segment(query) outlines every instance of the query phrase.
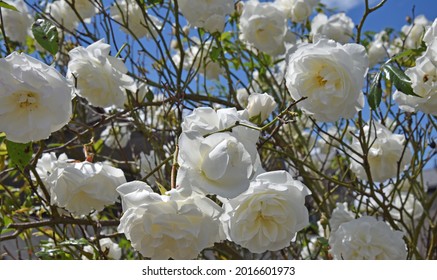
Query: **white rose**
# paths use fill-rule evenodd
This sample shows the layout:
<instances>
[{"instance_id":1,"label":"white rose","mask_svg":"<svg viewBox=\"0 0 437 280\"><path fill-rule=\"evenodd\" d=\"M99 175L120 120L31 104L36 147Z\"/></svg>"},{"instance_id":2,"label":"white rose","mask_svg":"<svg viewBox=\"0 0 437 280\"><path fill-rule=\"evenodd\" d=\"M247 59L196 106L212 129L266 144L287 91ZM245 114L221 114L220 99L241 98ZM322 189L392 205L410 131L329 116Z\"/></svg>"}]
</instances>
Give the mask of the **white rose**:
<instances>
[{"instance_id":1,"label":"white rose","mask_svg":"<svg viewBox=\"0 0 437 280\"><path fill-rule=\"evenodd\" d=\"M385 38L388 36L386 32L384 31L383 31L375 35L374 40L370 43L368 48L369 66L372 67L374 66L388 56L388 53L389 45Z\"/></svg>"},{"instance_id":2,"label":"white rose","mask_svg":"<svg viewBox=\"0 0 437 280\"><path fill-rule=\"evenodd\" d=\"M248 103L249 95L248 90L244 88L241 88L237 90L236 93L237 100L240 106L245 107L247 107Z\"/></svg>"},{"instance_id":3,"label":"white rose","mask_svg":"<svg viewBox=\"0 0 437 280\"><path fill-rule=\"evenodd\" d=\"M32 141L36 141L48 138L52 132L59 130L70 121L72 111L71 98L73 87L58 71L34 58L22 53L13 52L5 58L0 59L0 130L6 133L7 139L15 142L26 143Z\"/></svg>"},{"instance_id":4,"label":"white rose","mask_svg":"<svg viewBox=\"0 0 437 280\"><path fill-rule=\"evenodd\" d=\"M331 231L331 235L339 228L341 224L351 221L355 219L355 214L350 211L346 202L344 203L337 203L335 208L332 213L329 222Z\"/></svg>"},{"instance_id":5,"label":"white rose","mask_svg":"<svg viewBox=\"0 0 437 280\"><path fill-rule=\"evenodd\" d=\"M285 15L272 3L260 3L256 0L252 0L245 3L240 19L239 25L241 30L241 39L261 51L271 55L279 55L285 53L285 44L284 40L287 32Z\"/></svg>"},{"instance_id":6,"label":"white rose","mask_svg":"<svg viewBox=\"0 0 437 280\"><path fill-rule=\"evenodd\" d=\"M60 206L77 215L88 215L92 210L100 211L107 205L113 204L118 197L116 190L118 186L126 182L123 171L120 169L112 167L105 163L92 163L86 162L75 163L74 165L56 169L49 179L53 183L51 189L51 203Z\"/></svg>"},{"instance_id":7,"label":"white rose","mask_svg":"<svg viewBox=\"0 0 437 280\"><path fill-rule=\"evenodd\" d=\"M247 125L254 126L254 124L248 121L249 117L247 110L241 111L237 111L236 108L226 108L215 110L209 107L201 107L193 110L191 114L185 116L181 125L182 129L182 132L196 131L202 136L227 129L236 124L236 122L243 123ZM251 154L257 153L250 148L250 147L255 145L258 140L260 134L258 130L253 129L241 126L239 126L232 128L232 131L227 132L241 142L243 142L246 147L250 149Z\"/></svg>"},{"instance_id":8,"label":"white rose","mask_svg":"<svg viewBox=\"0 0 437 280\"><path fill-rule=\"evenodd\" d=\"M121 257L121 249L117 243L112 242L110 238L104 238L99 240L99 245L102 252L105 253L106 258L114 260L119 260ZM88 245L83 248L83 251L93 255L94 257L94 254L97 249L94 249L94 247L90 245ZM85 256L83 256L82 259L86 260L89 259Z\"/></svg>"},{"instance_id":9,"label":"white rose","mask_svg":"<svg viewBox=\"0 0 437 280\"><path fill-rule=\"evenodd\" d=\"M403 44L405 48L411 49L415 49L420 47L422 40L424 34L427 28L430 24L430 23L427 18L423 15L419 15L414 19L414 23L411 25L404 25L401 29L401 31L406 38L404 38L404 42Z\"/></svg>"},{"instance_id":10,"label":"white rose","mask_svg":"<svg viewBox=\"0 0 437 280\"><path fill-rule=\"evenodd\" d=\"M195 195L186 198L174 191L162 196L154 193L148 185L139 181L125 183L116 189L122 197L124 213L120 220L118 231L125 234L127 239L131 241L132 246L144 256L153 259L195 259L203 249L213 246L215 242L221 241L223 236L220 228L219 217L222 211L218 205L208 198Z\"/></svg>"},{"instance_id":11,"label":"white rose","mask_svg":"<svg viewBox=\"0 0 437 280\"><path fill-rule=\"evenodd\" d=\"M410 112L422 111L427 114L437 115L437 38L428 45L427 49L423 55L417 58L415 66L406 70L405 73L410 79L412 83L412 89L418 96L407 95L399 91L394 92L393 98L399 105L400 109Z\"/></svg>"},{"instance_id":12,"label":"white rose","mask_svg":"<svg viewBox=\"0 0 437 280\"><path fill-rule=\"evenodd\" d=\"M406 259L407 254L405 244L403 240L403 233L399 231L393 231L384 221L378 221L373 217L366 216L341 224L329 239L329 243L331 247L331 252L335 259L356 260L383 260Z\"/></svg>"},{"instance_id":13,"label":"white rose","mask_svg":"<svg viewBox=\"0 0 437 280\"><path fill-rule=\"evenodd\" d=\"M250 119L256 119L259 121L256 123L261 123L268 118L271 113L276 109L277 105L273 97L266 93L262 94L256 93L252 93L248 98L248 104L246 108L248 112Z\"/></svg>"},{"instance_id":14,"label":"white rose","mask_svg":"<svg viewBox=\"0 0 437 280\"><path fill-rule=\"evenodd\" d=\"M51 152L52 153L43 153L41 157L37 162L36 169L38 175L42 181L47 186L45 187L50 187L51 185L49 181L50 175L54 173L57 168L62 168L72 164L69 160L66 154L62 153L58 158L55 153ZM32 172L31 174L32 180L37 181Z\"/></svg>"},{"instance_id":15,"label":"white rose","mask_svg":"<svg viewBox=\"0 0 437 280\"><path fill-rule=\"evenodd\" d=\"M310 195L308 188L299 181L293 179L291 175L284 171L273 171L264 173L259 175L252 181L248 190L236 197L228 201L224 202L225 213L221 217L228 239L248 249L254 253L262 253L268 250L273 251L282 249L290 245L296 234L299 231L309 224L308 210L305 206L305 196Z\"/></svg>"},{"instance_id":16,"label":"white rose","mask_svg":"<svg viewBox=\"0 0 437 280\"><path fill-rule=\"evenodd\" d=\"M179 8L184 16L188 21L191 24L197 27L204 28L209 32L213 33L217 31L222 32L224 28L225 22L225 16L232 13L234 10L234 0L195 0L197 1L189 0L179 0L178 2Z\"/></svg>"},{"instance_id":17,"label":"white rose","mask_svg":"<svg viewBox=\"0 0 437 280\"><path fill-rule=\"evenodd\" d=\"M196 36L190 39L196 44L185 50L184 60L182 64L183 68L189 71L197 71L208 79L215 80L219 80L219 76L224 73L224 69L222 67L219 62L215 62L210 58L209 53L213 46L211 41L207 41L202 43L200 41ZM176 66L179 67L181 58L180 53L176 53L172 58Z\"/></svg>"},{"instance_id":18,"label":"white rose","mask_svg":"<svg viewBox=\"0 0 437 280\"><path fill-rule=\"evenodd\" d=\"M431 26L429 27L428 28L423 37L423 41L425 42L427 46L430 46L434 42L437 37L437 18L436 18Z\"/></svg>"},{"instance_id":19,"label":"white rose","mask_svg":"<svg viewBox=\"0 0 437 280\"><path fill-rule=\"evenodd\" d=\"M314 8L321 0L277 0L274 2L276 6L277 5L280 10L285 12L287 16L294 22L302 22L306 20L311 14Z\"/></svg>"},{"instance_id":20,"label":"white rose","mask_svg":"<svg viewBox=\"0 0 437 280\"><path fill-rule=\"evenodd\" d=\"M162 28L162 22L156 17L147 13L146 11L147 18L144 17L142 9L138 4L136 0L116 0L114 5L110 9L111 15L114 20L118 22L122 25L120 28L124 33L129 34L134 34L138 39L144 37L149 37L158 38L158 33Z\"/></svg>"},{"instance_id":21,"label":"white rose","mask_svg":"<svg viewBox=\"0 0 437 280\"><path fill-rule=\"evenodd\" d=\"M405 168L409 163L411 161L412 155L410 147L405 148L405 144L406 140L404 135L394 134L381 124L374 122L370 128L368 124L363 128L367 142L371 145L367 153L367 160L369 164L372 180L376 182L382 182L395 176ZM351 170L355 173L358 178L364 180L368 180L367 174L363 165L363 159L354 153L351 153L352 158L350 166ZM358 139L354 138L350 148L360 154L363 154L361 145ZM400 170L397 169L399 164Z\"/></svg>"},{"instance_id":22,"label":"white rose","mask_svg":"<svg viewBox=\"0 0 437 280\"><path fill-rule=\"evenodd\" d=\"M77 12L85 23L89 23L91 18L96 14L97 10L92 1L86 0L59 0L48 4L46 8L46 12L59 24L68 30L73 31L78 25L80 21L76 13ZM72 9L72 5L76 11L76 12Z\"/></svg>"},{"instance_id":23,"label":"white rose","mask_svg":"<svg viewBox=\"0 0 437 280\"><path fill-rule=\"evenodd\" d=\"M70 60L68 64L68 71L67 76L72 82L76 84L76 93L80 96L86 98L93 106L108 107L113 105L122 109L127 99L126 90L136 92L136 85L134 81L130 76L126 75L127 69L123 62L119 59L109 55L110 49L110 45L104 43L103 39L90 45L86 48L80 46L75 48L69 52Z\"/></svg>"},{"instance_id":24,"label":"white rose","mask_svg":"<svg viewBox=\"0 0 437 280\"><path fill-rule=\"evenodd\" d=\"M368 60L367 55L363 46L356 44L348 44L342 45L331 40L322 39L314 44L304 44L300 47L288 57L285 79L288 90L293 99L297 100L303 97L308 98L297 104L304 112L312 116L319 121L332 122L339 120L341 118L352 118L357 112L363 108L364 102L364 96L362 92L362 88L368 67Z\"/></svg>"},{"instance_id":25,"label":"white rose","mask_svg":"<svg viewBox=\"0 0 437 280\"><path fill-rule=\"evenodd\" d=\"M127 145L131 137L131 132L128 128L127 124L120 124L114 123L116 124L109 125L104 129L100 135L100 138L104 140L104 145L110 148L114 149L125 148Z\"/></svg>"},{"instance_id":26,"label":"white rose","mask_svg":"<svg viewBox=\"0 0 437 280\"><path fill-rule=\"evenodd\" d=\"M234 197L243 192L248 188L250 181L257 171L259 158L254 143L252 147L246 148L245 144L228 133L217 133L204 137L199 133L192 131L188 133L182 133L179 139L179 155L178 162L180 166L177 176L177 184L183 188L191 188L192 190L207 194L216 194L223 197L230 198Z\"/></svg>"},{"instance_id":27,"label":"white rose","mask_svg":"<svg viewBox=\"0 0 437 280\"><path fill-rule=\"evenodd\" d=\"M351 18L345 15L345 13L341 13L330 16L329 18L324 14L320 13L314 17L311 24L311 34L314 38L319 36L334 40L338 42L343 44L349 42L353 35L354 24Z\"/></svg>"},{"instance_id":28,"label":"white rose","mask_svg":"<svg viewBox=\"0 0 437 280\"><path fill-rule=\"evenodd\" d=\"M27 38L28 36L32 36L31 30L31 26L33 22L33 18L28 9L26 3L22 0L7 0L2 2L4 2L11 5L15 7L18 11L7 9L2 9L2 15L5 32L7 36L10 40L18 42L22 44L26 44Z\"/></svg>"},{"instance_id":29,"label":"white rose","mask_svg":"<svg viewBox=\"0 0 437 280\"><path fill-rule=\"evenodd\" d=\"M190 114L185 117L182 124L183 144L183 148L179 142L179 159L181 166L177 176L177 181L187 190L191 185L196 191L217 193L226 197L235 196L247 189L251 178L262 171L261 163L256 146L259 136L259 131L251 128L240 126L234 127L231 131L223 132L218 136L214 136L218 132L228 129L233 126L238 122L253 126L256 126L248 121L248 115L247 111L238 111L234 108L230 108L215 110L208 107L197 108ZM205 162L205 168L211 168L211 172L217 172L215 165L209 157L215 154L225 160L229 159L229 161L219 168L225 173L212 180L208 179L208 175L204 173L202 163L205 157L209 158ZM226 154L220 155L219 150L214 150L215 145L223 150ZM202 151L190 145L202 146ZM236 169L245 171L237 175ZM237 169L232 168L233 165L237 166ZM244 161L238 162L243 159Z\"/></svg>"}]
</instances>

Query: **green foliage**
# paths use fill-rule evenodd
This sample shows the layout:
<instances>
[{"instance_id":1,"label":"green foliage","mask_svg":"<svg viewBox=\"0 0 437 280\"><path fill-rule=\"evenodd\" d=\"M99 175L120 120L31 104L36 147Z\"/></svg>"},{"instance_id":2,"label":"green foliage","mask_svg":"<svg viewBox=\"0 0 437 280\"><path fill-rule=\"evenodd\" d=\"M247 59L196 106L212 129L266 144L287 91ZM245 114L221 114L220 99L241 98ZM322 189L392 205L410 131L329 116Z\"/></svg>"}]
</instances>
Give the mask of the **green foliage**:
<instances>
[{"instance_id":1,"label":"green foliage","mask_svg":"<svg viewBox=\"0 0 437 280\"><path fill-rule=\"evenodd\" d=\"M58 51L59 47L59 43L58 32L56 28L50 21L43 19L38 19L33 23L32 27L32 31L35 38L38 43L46 50L54 56Z\"/></svg>"},{"instance_id":2,"label":"green foliage","mask_svg":"<svg viewBox=\"0 0 437 280\"><path fill-rule=\"evenodd\" d=\"M32 158L33 152L32 147L32 143L27 143L25 144L21 143L17 143L7 140L5 141L6 145L9 157L10 157L12 164L18 166L20 170L24 170L24 169L29 163Z\"/></svg>"},{"instance_id":3,"label":"green foliage","mask_svg":"<svg viewBox=\"0 0 437 280\"><path fill-rule=\"evenodd\" d=\"M368 103L372 110L376 110L379 106L381 101L382 95L381 80L381 73L379 72L374 78L371 84L369 96L368 94Z\"/></svg>"},{"instance_id":4,"label":"green foliage","mask_svg":"<svg viewBox=\"0 0 437 280\"><path fill-rule=\"evenodd\" d=\"M10 9L11 10L15 11L19 12L18 11L14 6L7 3L3 1L0 1L0 8Z\"/></svg>"},{"instance_id":5,"label":"green foliage","mask_svg":"<svg viewBox=\"0 0 437 280\"><path fill-rule=\"evenodd\" d=\"M407 95L410 95L417 96L414 92L411 86L411 81L409 78L403 71L396 67L390 64L385 64L382 68L387 78L391 81L392 81L396 88L400 91Z\"/></svg>"}]
</instances>

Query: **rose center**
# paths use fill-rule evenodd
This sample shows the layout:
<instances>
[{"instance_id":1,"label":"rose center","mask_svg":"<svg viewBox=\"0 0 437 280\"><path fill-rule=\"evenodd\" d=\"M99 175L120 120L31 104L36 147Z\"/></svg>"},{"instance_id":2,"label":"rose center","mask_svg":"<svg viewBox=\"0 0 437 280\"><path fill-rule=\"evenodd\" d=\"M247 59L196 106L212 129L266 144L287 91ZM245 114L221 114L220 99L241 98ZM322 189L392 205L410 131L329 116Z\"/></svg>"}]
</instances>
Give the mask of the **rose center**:
<instances>
[{"instance_id":1,"label":"rose center","mask_svg":"<svg viewBox=\"0 0 437 280\"><path fill-rule=\"evenodd\" d=\"M14 95L17 99L18 104L19 108L24 109L30 111L32 111L38 108L39 102L39 95L36 93L28 91L21 91L14 93Z\"/></svg>"},{"instance_id":2,"label":"rose center","mask_svg":"<svg viewBox=\"0 0 437 280\"><path fill-rule=\"evenodd\" d=\"M318 84L320 87L324 87L326 85L327 81L326 79L319 74L318 76L317 74L316 80Z\"/></svg>"}]
</instances>

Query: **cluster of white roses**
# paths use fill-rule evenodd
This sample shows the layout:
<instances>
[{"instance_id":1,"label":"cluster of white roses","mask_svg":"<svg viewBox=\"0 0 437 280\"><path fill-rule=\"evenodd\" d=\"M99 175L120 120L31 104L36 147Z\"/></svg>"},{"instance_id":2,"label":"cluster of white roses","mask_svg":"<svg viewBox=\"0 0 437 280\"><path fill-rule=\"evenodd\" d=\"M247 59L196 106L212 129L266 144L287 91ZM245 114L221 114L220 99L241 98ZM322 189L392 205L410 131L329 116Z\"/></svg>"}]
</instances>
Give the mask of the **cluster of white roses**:
<instances>
[{"instance_id":1,"label":"cluster of white roses","mask_svg":"<svg viewBox=\"0 0 437 280\"><path fill-rule=\"evenodd\" d=\"M110 8L110 12L113 20L120 24L121 31L139 38L152 36L156 38L158 33L162 28L162 22L155 16L151 15L140 6L136 0L116 0ZM71 32L78 28L80 24L87 24L91 23L93 18L103 7L101 1L89 0L57 0L46 4L45 12L56 24L64 30ZM9 9L4 9L3 16L6 34L12 40L26 45L27 36L33 37L31 30L31 26L33 22L33 18L26 4L23 0L6 0L5 2L15 7L17 11Z\"/></svg>"},{"instance_id":2,"label":"cluster of white roses","mask_svg":"<svg viewBox=\"0 0 437 280\"><path fill-rule=\"evenodd\" d=\"M406 70L405 74L411 79L413 91L418 96L406 95L400 91L396 91L393 96L394 100L398 103L400 108L409 112L421 111L427 114L437 115L437 20L435 20L431 27L429 27L422 37L427 47L424 53L416 59L416 65L413 67ZM420 28L424 29L424 26L416 28Z\"/></svg>"},{"instance_id":3,"label":"cluster of white roses","mask_svg":"<svg viewBox=\"0 0 437 280\"><path fill-rule=\"evenodd\" d=\"M74 96L73 92L80 96L84 97L93 105L103 107L114 106L123 108L127 100L127 90L134 92L138 89L135 82L130 76L126 75L127 69L121 60L109 55L110 45L104 43L100 40L85 48L79 46L70 51L70 60L68 67L67 79L60 74L54 67L50 67L34 58L24 54L13 53L0 61L1 68L0 83L3 89L0 95L1 104L0 117L0 130L6 133L8 140L24 143L48 138L54 132L60 129L69 122L72 111L71 100ZM77 87L74 92L74 83ZM20 130L15 129L19 126Z\"/></svg>"},{"instance_id":4,"label":"cluster of white roses","mask_svg":"<svg viewBox=\"0 0 437 280\"><path fill-rule=\"evenodd\" d=\"M67 210L71 213L77 215L87 215L94 211L101 211L105 206L114 204L118 197L116 190L118 186L126 182L124 173L121 169L115 168L107 163L101 162L92 163L87 161L77 162L68 159L66 155L62 153L58 159L54 153L45 153L38 161L36 170L40 178L50 195L50 204L58 206Z\"/></svg>"},{"instance_id":5,"label":"cluster of white roses","mask_svg":"<svg viewBox=\"0 0 437 280\"><path fill-rule=\"evenodd\" d=\"M226 239L254 253L279 250L290 245L297 233L309 225L309 216L304 199L311 194L310 189L286 171L266 171L263 167L257 145L261 135L261 125L276 111L277 104L274 97L251 85L237 91L236 98L244 109L199 107L183 115L175 153L175 189L158 195L151 186L159 185L158 167L159 159L154 151L140 154L139 172L148 182L135 181L127 182L123 171L105 162L73 161L64 154L44 153L35 167L39 178L33 174L31 179L43 183L46 191L38 193L42 197L50 195L50 204L61 208L76 216L87 215L101 211L121 198L123 212L118 229L144 257L155 259L195 259L203 250ZM417 96L407 95L398 90L392 96L402 110L437 115L437 19L432 25L422 16L416 17L414 24L401 28L404 35L391 44L386 31L378 33L368 47L352 43L354 23L345 13L330 16L320 13L309 20L320 0L279 0L268 2L250 0L237 4L239 38L256 53L264 53L283 60L277 76L270 74L278 86L285 84L288 93L307 119L329 123L326 135L319 134L317 138L303 126L300 134L313 149L307 154L321 173L337 154L336 148L347 142L329 139L328 133L337 138L341 125L330 126L334 122L352 119L365 105L363 89L369 69L388 56L399 52L395 45L402 40L402 48L419 49L423 40L426 49L413 66L405 71ZM5 132L7 140L22 143L43 140L69 123L72 113L72 99L79 96L92 106L120 109L128 105L130 93L139 104L144 101L149 90L145 83L136 83L122 59L110 55L111 46L102 39L86 47L78 46L69 51L66 78L55 69L28 55L15 52L0 60L0 132ZM365 190L356 196L379 212L382 203L392 202L384 206L399 227L409 231L426 210L407 187L399 183L404 169L412 162L413 154L407 138L372 119L360 132L361 138L354 134L349 144L341 148L349 155L349 168L361 182L381 183L396 178L393 184L380 191L382 199L377 201ZM402 232L393 230L390 225L372 216L360 216L349 211L346 204L339 204L330 218L329 251L335 259L406 259L406 249ZM212 52L225 51L217 45L215 35L225 30L226 17L234 13L234 1L179 0L176 5L189 24L215 34L206 38L185 38L188 48L177 45L172 64L216 82L227 70ZM163 22L148 12L142 1L116 0L108 11L122 31L138 39L145 37L156 39L162 36ZM49 3L45 11L63 29L72 32L82 24L90 23L101 7L99 1L60 0ZM13 41L24 43L31 35L32 18L23 0L9 1L19 12L7 9L3 13L5 34ZM132 134L127 124L115 121L100 134L107 148L126 148ZM294 23L307 23L311 30L307 37L298 42L289 29L289 20ZM166 104L156 111L152 110L141 118L150 120L150 127L158 127L163 108L171 110ZM101 239L99 245L108 250L110 258L120 259L120 249L108 239ZM83 250L91 255L95 250L90 246ZM153 101L164 101L161 95Z\"/></svg>"},{"instance_id":6,"label":"cluster of white roses","mask_svg":"<svg viewBox=\"0 0 437 280\"><path fill-rule=\"evenodd\" d=\"M131 242L133 247L148 258L194 258L204 249L226 238L256 253L261 253L270 250L278 250L288 246L296 234L309 223L308 212L305 206L305 197L311 193L301 182L294 180L290 174L284 171L264 172L256 147L260 132L252 127L247 110L238 111L234 108L214 110L208 107L196 108L190 115L185 117L182 126L182 132L179 138L178 171L176 180L177 188L166 195L157 195L147 184L140 182L132 182L124 184L117 189L122 197L124 214L118 230L124 233ZM204 195L217 195L223 205L222 208Z\"/></svg>"}]
</instances>

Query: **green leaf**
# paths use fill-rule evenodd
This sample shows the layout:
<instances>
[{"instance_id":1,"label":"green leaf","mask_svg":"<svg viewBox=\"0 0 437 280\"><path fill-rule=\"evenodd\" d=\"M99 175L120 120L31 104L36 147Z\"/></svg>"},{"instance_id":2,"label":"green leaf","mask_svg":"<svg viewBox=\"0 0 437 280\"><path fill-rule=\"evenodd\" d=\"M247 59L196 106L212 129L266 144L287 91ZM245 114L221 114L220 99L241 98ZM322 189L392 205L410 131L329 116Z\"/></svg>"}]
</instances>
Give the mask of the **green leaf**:
<instances>
[{"instance_id":1,"label":"green leaf","mask_svg":"<svg viewBox=\"0 0 437 280\"><path fill-rule=\"evenodd\" d=\"M0 135L0 144L2 144L4 139L5 139L6 135L4 132L1 132Z\"/></svg>"},{"instance_id":2,"label":"green leaf","mask_svg":"<svg viewBox=\"0 0 437 280\"><path fill-rule=\"evenodd\" d=\"M376 110L378 108L381 101L382 95L381 81L380 80L381 76L381 72L379 72L374 78L371 84L370 91L370 92L368 96L368 103L372 110Z\"/></svg>"},{"instance_id":3,"label":"green leaf","mask_svg":"<svg viewBox=\"0 0 437 280\"><path fill-rule=\"evenodd\" d=\"M152 91L148 90L146 94L146 97L147 101L152 102L154 99L154 95Z\"/></svg>"},{"instance_id":4,"label":"green leaf","mask_svg":"<svg viewBox=\"0 0 437 280\"><path fill-rule=\"evenodd\" d=\"M17 8L14 7L14 6L7 3L3 1L0 1L0 7L3 8L8 9L19 12Z\"/></svg>"},{"instance_id":5,"label":"green leaf","mask_svg":"<svg viewBox=\"0 0 437 280\"><path fill-rule=\"evenodd\" d=\"M221 33L220 37L220 41L229 41L232 37L232 33L230 32L225 32Z\"/></svg>"},{"instance_id":6,"label":"green leaf","mask_svg":"<svg viewBox=\"0 0 437 280\"><path fill-rule=\"evenodd\" d=\"M385 64L382 68L388 79L391 80L397 89L407 95L419 96L415 94L413 90L411 85L411 81L407 75L401 70L400 69L389 64Z\"/></svg>"},{"instance_id":7,"label":"green leaf","mask_svg":"<svg viewBox=\"0 0 437 280\"><path fill-rule=\"evenodd\" d=\"M220 48L216 47L212 47L210 53L210 57L213 62L217 62L218 58L219 58L220 54L221 53Z\"/></svg>"},{"instance_id":8,"label":"green leaf","mask_svg":"<svg viewBox=\"0 0 437 280\"><path fill-rule=\"evenodd\" d=\"M59 245L64 246L68 246L72 245L73 246L78 246L87 245L90 243L84 238L80 238L82 239L73 240L75 239L70 240L66 240L59 243Z\"/></svg>"},{"instance_id":9,"label":"green leaf","mask_svg":"<svg viewBox=\"0 0 437 280\"><path fill-rule=\"evenodd\" d=\"M16 165L22 170L27 166L32 158L33 151L32 148L32 142L24 144L22 143L17 143L7 140L6 141L6 145L10 159L11 159L12 164Z\"/></svg>"},{"instance_id":10,"label":"green leaf","mask_svg":"<svg viewBox=\"0 0 437 280\"><path fill-rule=\"evenodd\" d=\"M103 139L99 139L97 142L93 143L93 148L94 150L97 154L100 153L103 148L104 144L104 140Z\"/></svg>"},{"instance_id":11,"label":"green leaf","mask_svg":"<svg viewBox=\"0 0 437 280\"><path fill-rule=\"evenodd\" d=\"M32 31L34 36L36 40L40 45L54 56L58 52L59 46L58 32L56 28L50 21L43 19L38 19L33 23L32 27Z\"/></svg>"},{"instance_id":12,"label":"green leaf","mask_svg":"<svg viewBox=\"0 0 437 280\"><path fill-rule=\"evenodd\" d=\"M161 195L166 195L167 190L163 185L158 182L156 182L157 185Z\"/></svg>"}]
</instances>

